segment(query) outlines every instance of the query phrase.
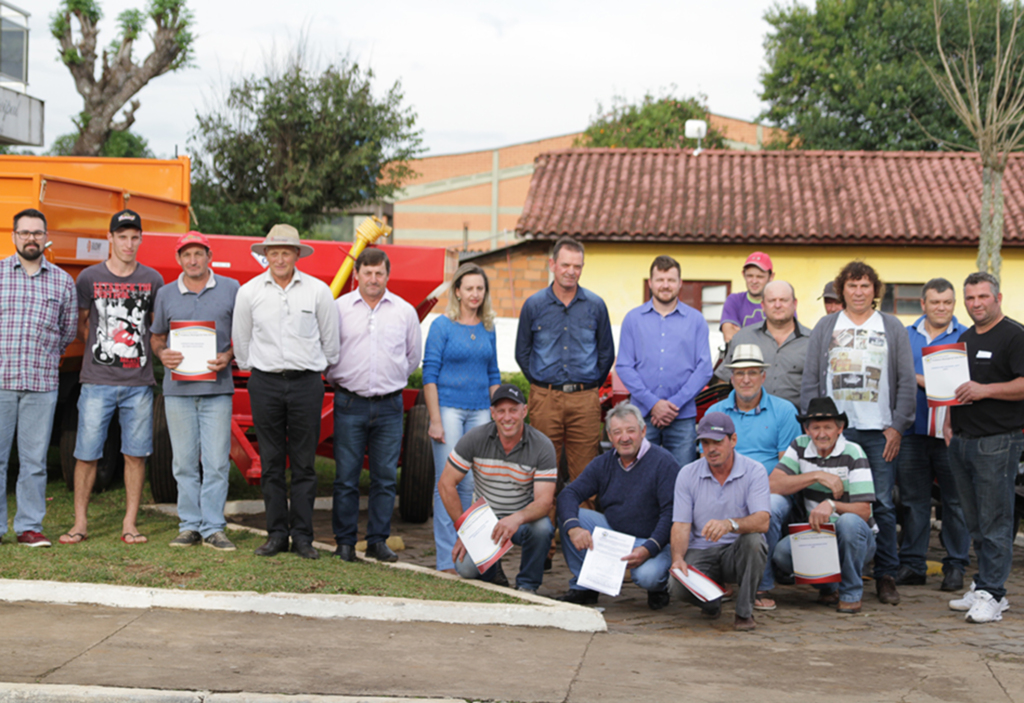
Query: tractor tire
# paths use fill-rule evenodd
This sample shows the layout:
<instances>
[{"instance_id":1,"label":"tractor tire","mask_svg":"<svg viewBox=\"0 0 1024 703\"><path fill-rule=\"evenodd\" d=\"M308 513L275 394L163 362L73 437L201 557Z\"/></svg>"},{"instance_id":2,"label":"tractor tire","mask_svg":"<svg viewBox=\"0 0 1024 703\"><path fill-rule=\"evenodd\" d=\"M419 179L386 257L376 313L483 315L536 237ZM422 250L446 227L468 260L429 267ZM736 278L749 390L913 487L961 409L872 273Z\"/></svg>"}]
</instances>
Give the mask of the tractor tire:
<instances>
[{"instance_id":1,"label":"tractor tire","mask_svg":"<svg viewBox=\"0 0 1024 703\"><path fill-rule=\"evenodd\" d=\"M104 448L103 455L98 461L93 493L99 493L109 488L119 476L123 476L124 460L121 451L121 433L117 412L111 419ZM59 445L62 473L68 490L73 492L76 460L74 454L77 435L78 415L76 402L67 403L62 419Z\"/></svg>"},{"instance_id":2,"label":"tractor tire","mask_svg":"<svg viewBox=\"0 0 1024 703\"><path fill-rule=\"evenodd\" d=\"M399 503L400 515L404 521L412 523L425 523L430 516L434 489L434 466L432 442L427 433L429 425L429 415L427 407L423 404L416 404L408 411L405 429L402 471L399 486Z\"/></svg>"},{"instance_id":3,"label":"tractor tire","mask_svg":"<svg viewBox=\"0 0 1024 703\"><path fill-rule=\"evenodd\" d=\"M154 502L177 504L177 485L173 473L173 467L172 463L173 455L167 422L164 396L160 394L154 398L153 411L153 452L149 459L149 479Z\"/></svg>"}]
</instances>

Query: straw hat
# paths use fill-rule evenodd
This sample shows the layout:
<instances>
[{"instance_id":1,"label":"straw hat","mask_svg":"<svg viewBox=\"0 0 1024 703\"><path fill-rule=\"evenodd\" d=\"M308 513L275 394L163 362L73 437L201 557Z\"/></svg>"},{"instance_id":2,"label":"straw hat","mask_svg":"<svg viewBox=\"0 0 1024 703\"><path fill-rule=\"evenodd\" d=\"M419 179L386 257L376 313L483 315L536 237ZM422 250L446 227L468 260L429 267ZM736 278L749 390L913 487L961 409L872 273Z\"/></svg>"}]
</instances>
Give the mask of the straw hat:
<instances>
[{"instance_id":1,"label":"straw hat","mask_svg":"<svg viewBox=\"0 0 1024 703\"><path fill-rule=\"evenodd\" d=\"M291 246L299 249L299 258L307 257L313 253L314 249L310 246L301 242L298 231L292 226L287 224L275 224L263 241L251 244L251 251L264 256L267 247L280 246Z\"/></svg>"},{"instance_id":2,"label":"straw hat","mask_svg":"<svg viewBox=\"0 0 1024 703\"><path fill-rule=\"evenodd\" d=\"M724 366L730 369L755 368L767 368L770 364L765 363L761 349L755 344L739 344L734 351L731 362Z\"/></svg>"}]
</instances>

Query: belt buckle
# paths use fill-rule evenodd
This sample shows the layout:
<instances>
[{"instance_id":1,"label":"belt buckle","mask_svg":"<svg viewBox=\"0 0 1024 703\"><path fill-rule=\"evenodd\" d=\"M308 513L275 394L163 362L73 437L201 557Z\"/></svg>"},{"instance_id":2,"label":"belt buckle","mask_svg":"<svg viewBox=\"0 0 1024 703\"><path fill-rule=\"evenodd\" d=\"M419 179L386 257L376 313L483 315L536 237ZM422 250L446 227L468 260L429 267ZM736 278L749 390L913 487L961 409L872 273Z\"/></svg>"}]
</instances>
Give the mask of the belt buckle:
<instances>
[{"instance_id":1,"label":"belt buckle","mask_svg":"<svg viewBox=\"0 0 1024 703\"><path fill-rule=\"evenodd\" d=\"M570 393L575 392L576 388L576 384L568 383L562 385L562 391L566 393Z\"/></svg>"}]
</instances>

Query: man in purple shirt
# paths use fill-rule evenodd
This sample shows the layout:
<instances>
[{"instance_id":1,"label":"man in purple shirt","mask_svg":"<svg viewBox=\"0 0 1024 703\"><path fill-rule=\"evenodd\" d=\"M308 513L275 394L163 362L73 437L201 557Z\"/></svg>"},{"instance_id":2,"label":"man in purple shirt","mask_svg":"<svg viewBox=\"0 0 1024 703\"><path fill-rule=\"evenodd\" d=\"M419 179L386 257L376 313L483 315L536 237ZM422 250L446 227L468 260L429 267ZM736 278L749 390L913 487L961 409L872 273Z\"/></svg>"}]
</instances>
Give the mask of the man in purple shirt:
<instances>
[{"instance_id":1,"label":"man in purple shirt","mask_svg":"<svg viewBox=\"0 0 1024 703\"><path fill-rule=\"evenodd\" d=\"M753 252L746 260L743 267L743 275L747 291L735 293L728 296L722 310L720 327L724 340L728 344L739 329L755 323L764 322L762 303L765 286L774 278L772 261L768 254L761 252Z\"/></svg>"},{"instance_id":2,"label":"man in purple shirt","mask_svg":"<svg viewBox=\"0 0 1024 703\"><path fill-rule=\"evenodd\" d=\"M649 283L652 298L643 305L630 311L623 320L616 371L631 395L631 399L645 417L647 440L671 452L681 466L692 462L696 457L695 398L712 376L708 328L702 314L678 300L681 285L680 264L669 256L659 256L652 262Z\"/></svg>"},{"instance_id":3,"label":"man in purple shirt","mask_svg":"<svg viewBox=\"0 0 1024 703\"><path fill-rule=\"evenodd\" d=\"M767 546L763 537L770 525L770 492L767 474L759 463L735 452L737 438L732 420L723 413L707 413L701 421L697 432L705 457L681 468L676 480L671 537L672 568L687 574L691 565L712 580L738 583L734 629L744 631L754 630L753 604L767 558ZM720 616L721 598L702 604L702 614L713 619ZM676 596L695 602L695 598L676 580L669 586Z\"/></svg>"},{"instance_id":4,"label":"man in purple shirt","mask_svg":"<svg viewBox=\"0 0 1024 703\"><path fill-rule=\"evenodd\" d=\"M17 509L13 524L19 544L30 547L50 547L51 543L42 533L42 523L46 510L47 454L58 393L58 370L61 354L76 336L78 312L74 283L67 273L47 261L43 255L47 240L47 227L44 213L27 208L14 216L12 237L16 253L0 262L0 486L6 487L8 462L16 429L20 464L16 493ZM7 530L7 502L5 498L0 504L0 538Z\"/></svg>"},{"instance_id":5,"label":"man in purple shirt","mask_svg":"<svg viewBox=\"0 0 1024 703\"><path fill-rule=\"evenodd\" d=\"M385 252L372 248L364 251L356 260L355 271L358 289L337 299L341 345L338 362L327 369L327 379L334 387L334 447L337 477L334 486L332 525L337 545L335 555L345 561L355 561L359 508L359 480L364 454L368 452L371 482L369 495L366 556L382 561L396 562L398 556L386 545L395 501L397 464L402 441L403 406L402 393L409 376L419 365L422 354L422 339L418 316L412 305L386 289L390 273L390 262Z\"/></svg>"}]
</instances>

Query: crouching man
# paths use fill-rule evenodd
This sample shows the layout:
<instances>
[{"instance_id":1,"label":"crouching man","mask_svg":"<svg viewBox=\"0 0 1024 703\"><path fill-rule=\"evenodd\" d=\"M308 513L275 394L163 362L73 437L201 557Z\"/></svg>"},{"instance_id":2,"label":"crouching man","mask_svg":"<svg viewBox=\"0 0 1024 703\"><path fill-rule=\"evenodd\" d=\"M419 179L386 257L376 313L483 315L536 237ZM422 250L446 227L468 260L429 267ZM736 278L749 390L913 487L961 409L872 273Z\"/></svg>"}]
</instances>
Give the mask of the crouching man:
<instances>
[{"instance_id":1,"label":"crouching man","mask_svg":"<svg viewBox=\"0 0 1024 703\"><path fill-rule=\"evenodd\" d=\"M632 404L620 403L606 415L606 426L613 448L590 462L581 474L560 493L558 499L558 515L563 553L573 575L569 591L557 600L586 605L597 603L598 592L577 586L577 581L587 549L592 548L592 532L596 526L635 536L634 550L624 559L630 569L633 583L648 591L648 605L653 611L665 607L669 603L668 584L671 555L668 544L672 521L673 490L679 469L677 461L669 451L646 440L646 424L640 410ZM580 503L595 495L604 513L580 508Z\"/></svg>"},{"instance_id":2,"label":"crouching man","mask_svg":"<svg viewBox=\"0 0 1024 703\"><path fill-rule=\"evenodd\" d=\"M681 468L676 481L671 536L672 568L687 573L690 564L716 582L738 583L734 625L735 630L753 630L756 626L752 611L756 593L767 559L767 547L763 535L769 528L770 498L768 476L760 463L735 452L737 438L732 420L722 412L707 413L698 426L697 436L703 449L704 457ZM721 599L702 604L703 615L712 618L720 617ZM673 579L669 588L679 597L698 602L679 582Z\"/></svg>"},{"instance_id":3,"label":"crouching man","mask_svg":"<svg viewBox=\"0 0 1024 703\"><path fill-rule=\"evenodd\" d=\"M835 583L819 585L819 603L836 607L839 613L860 613L863 589L862 574L864 565L875 555L875 527L870 506L875 499L872 475L867 457L860 446L845 439L843 433L847 419L845 413L839 413L831 397L820 397L810 401L807 415L797 416L807 433L794 439L769 478L772 493L787 496L797 494L801 497L811 528L818 531L823 524L831 523L835 525L842 579L837 589ZM793 566L790 536L779 541L772 556L776 569L785 574L793 574ZM773 521L779 517L773 512Z\"/></svg>"},{"instance_id":4,"label":"crouching man","mask_svg":"<svg viewBox=\"0 0 1024 703\"><path fill-rule=\"evenodd\" d=\"M449 458L438 483L438 491L445 508L454 523L463 513L457 486L469 472L473 472L476 495L485 498L499 519L491 538L500 545L510 539L522 548L521 564L516 583L517 590L535 593L543 579L544 561L550 548L553 528L548 515L554 503L557 469L554 447L549 439L531 426L525 425L527 409L522 391L514 385L504 384L495 389L491 402L492 422L472 429L459 440ZM499 569L497 564L481 574L458 538L452 553L456 569L463 578L479 578L490 583Z\"/></svg>"}]
</instances>

